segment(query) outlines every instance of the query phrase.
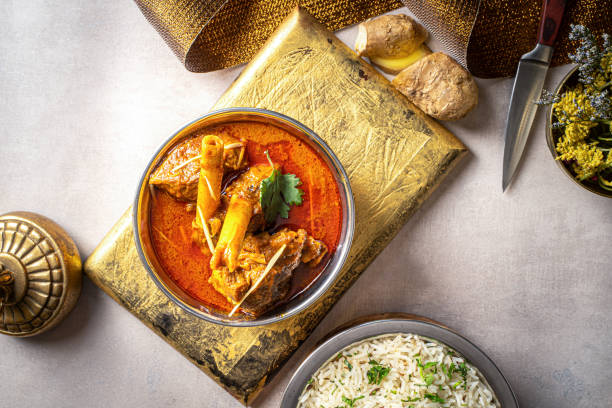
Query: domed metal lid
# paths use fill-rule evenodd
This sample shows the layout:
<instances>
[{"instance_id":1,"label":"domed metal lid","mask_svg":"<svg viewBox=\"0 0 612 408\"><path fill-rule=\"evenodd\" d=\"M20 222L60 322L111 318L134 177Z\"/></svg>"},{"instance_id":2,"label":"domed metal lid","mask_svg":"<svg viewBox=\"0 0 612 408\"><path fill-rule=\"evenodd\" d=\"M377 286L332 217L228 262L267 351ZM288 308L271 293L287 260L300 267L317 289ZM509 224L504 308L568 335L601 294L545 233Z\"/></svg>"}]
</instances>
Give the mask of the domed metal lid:
<instances>
[{"instance_id":1,"label":"domed metal lid","mask_svg":"<svg viewBox=\"0 0 612 408\"><path fill-rule=\"evenodd\" d=\"M82 269L81 260L76 245L63 229L49 219L37 214L26 212L14 212L0 216L0 333L15 336L31 336L44 332L59 323L74 307L80 294L82 281Z\"/></svg>"}]
</instances>

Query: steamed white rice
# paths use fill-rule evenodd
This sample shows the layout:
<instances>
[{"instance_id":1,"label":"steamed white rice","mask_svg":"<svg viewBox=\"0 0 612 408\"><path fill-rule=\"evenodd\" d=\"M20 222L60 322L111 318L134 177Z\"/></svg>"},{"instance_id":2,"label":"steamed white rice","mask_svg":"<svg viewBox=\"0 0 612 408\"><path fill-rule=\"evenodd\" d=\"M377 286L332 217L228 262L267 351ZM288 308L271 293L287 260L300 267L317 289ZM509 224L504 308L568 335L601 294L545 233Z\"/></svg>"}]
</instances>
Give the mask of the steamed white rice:
<instances>
[{"instance_id":1,"label":"steamed white rice","mask_svg":"<svg viewBox=\"0 0 612 408\"><path fill-rule=\"evenodd\" d=\"M444 345L429 339L413 334L392 334L369 339L346 348L320 368L311 379L299 399L298 408L334 408L338 407L355 408L436 408L443 407L494 408L501 407L493 392L478 370L457 353Z\"/></svg>"}]
</instances>

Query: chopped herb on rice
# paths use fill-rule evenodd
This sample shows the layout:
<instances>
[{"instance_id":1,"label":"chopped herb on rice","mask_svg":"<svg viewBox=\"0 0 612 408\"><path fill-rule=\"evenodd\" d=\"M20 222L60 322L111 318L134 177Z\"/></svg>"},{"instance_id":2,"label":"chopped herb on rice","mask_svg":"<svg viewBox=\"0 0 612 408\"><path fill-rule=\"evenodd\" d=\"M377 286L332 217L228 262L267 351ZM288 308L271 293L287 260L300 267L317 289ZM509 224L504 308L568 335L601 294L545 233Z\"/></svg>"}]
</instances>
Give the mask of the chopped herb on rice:
<instances>
[{"instance_id":1,"label":"chopped herb on rice","mask_svg":"<svg viewBox=\"0 0 612 408\"><path fill-rule=\"evenodd\" d=\"M416 335L398 335L394 334L377 337L349 346L321 367L308 383L301 396L297 408L331 408L335 407L352 408L370 408L384 406L400 406L406 408L449 408L466 406L472 408L499 408L500 406L489 386L482 380L481 374L458 354L447 347ZM342 392L338 392L338 384L342 384Z\"/></svg>"}]
</instances>

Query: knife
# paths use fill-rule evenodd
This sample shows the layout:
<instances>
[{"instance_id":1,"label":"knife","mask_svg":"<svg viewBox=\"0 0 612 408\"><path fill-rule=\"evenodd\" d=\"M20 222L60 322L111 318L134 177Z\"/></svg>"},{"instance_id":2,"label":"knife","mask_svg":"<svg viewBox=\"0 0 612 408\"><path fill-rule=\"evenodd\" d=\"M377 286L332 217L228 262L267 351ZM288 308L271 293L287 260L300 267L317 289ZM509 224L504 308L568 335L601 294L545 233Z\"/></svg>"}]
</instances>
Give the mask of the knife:
<instances>
[{"instance_id":1,"label":"knife","mask_svg":"<svg viewBox=\"0 0 612 408\"><path fill-rule=\"evenodd\" d=\"M567 0L544 0L543 9L538 35L538 42L535 48L521 57L514 83L506 122L502 188L504 192L512 180L522 156L536 112L538 106L536 103L540 98L553 52L553 45L561 23Z\"/></svg>"}]
</instances>

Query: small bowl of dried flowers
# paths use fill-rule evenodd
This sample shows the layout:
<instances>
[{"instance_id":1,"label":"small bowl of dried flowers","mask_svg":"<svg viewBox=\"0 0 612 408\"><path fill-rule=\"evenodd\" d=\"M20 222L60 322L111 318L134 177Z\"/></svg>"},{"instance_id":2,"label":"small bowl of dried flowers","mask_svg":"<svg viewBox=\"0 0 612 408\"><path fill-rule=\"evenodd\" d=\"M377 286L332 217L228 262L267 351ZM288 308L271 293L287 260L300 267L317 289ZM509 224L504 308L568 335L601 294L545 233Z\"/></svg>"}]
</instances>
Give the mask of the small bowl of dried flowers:
<instances>
[{"instance_id":1,"label":"small bowl of dried flowers","mask_svg":"<svg viewBox=\"0 0 612 408\"><path fill-rule=\"evenodd\" d=\"M578 41L579 45L575 53L569 55L570 59L578 65L564 78L554 93L545 92L540 103L550 105L547 120L547 142L551 152L559 165L569 177L584 188L597 194L612 198L612 40L608 34L603 34L599 40L586 27L573 24L569 40Z\"/></svg>"}]
</instances>

